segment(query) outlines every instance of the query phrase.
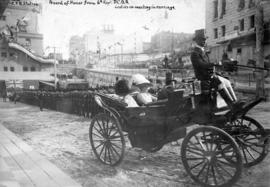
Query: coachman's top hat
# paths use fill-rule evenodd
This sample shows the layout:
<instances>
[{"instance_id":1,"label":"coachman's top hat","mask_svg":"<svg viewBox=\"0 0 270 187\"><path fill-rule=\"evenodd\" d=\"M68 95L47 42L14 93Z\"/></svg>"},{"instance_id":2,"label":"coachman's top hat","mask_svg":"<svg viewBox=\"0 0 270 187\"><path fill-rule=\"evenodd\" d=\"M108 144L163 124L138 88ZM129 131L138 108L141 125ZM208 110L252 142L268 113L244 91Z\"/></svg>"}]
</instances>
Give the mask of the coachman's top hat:
<instances>
[{"instance_id":1,"label":"coachman's top hat","mask_svg":"<svg viewBox=\"0 0 270 187\"><path fill-rule=\"evenodd\" d=\"M195 41L198 39L205 39L206 41L207 37L205 35L205 30L203 29L198 29L200 30L195 30L195 35L193 39Z\"/></svg>"},{"instance_id":2,"label":"coachman's top hat","mask_svg":"<svg viewBox=\"0 0 270 187\"><path fill-rule=\"evenodd\" d=\"M168 85L172 83L170 82L176 82L174 83L178 82L174 79L173 74L172 72L167 72L166 75L165 84Z\"/></svg>"}]
</instances>

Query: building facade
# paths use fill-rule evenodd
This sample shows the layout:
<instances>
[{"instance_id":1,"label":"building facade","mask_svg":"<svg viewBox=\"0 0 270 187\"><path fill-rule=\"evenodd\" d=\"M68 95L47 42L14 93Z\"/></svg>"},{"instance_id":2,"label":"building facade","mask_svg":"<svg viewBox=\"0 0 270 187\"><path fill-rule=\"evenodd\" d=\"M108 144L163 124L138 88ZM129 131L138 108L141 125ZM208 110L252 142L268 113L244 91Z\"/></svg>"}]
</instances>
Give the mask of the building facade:
<instances>
[{"instance_id":1,"label":"building facade","mask_svg":"<svg viewBox=\"0 0 270 187\"><path fill-rule=\"evenodd\" d=\"M256 9L255 0L206 0L206 18L205 23L206 27L207 45L211 52L210 54L210 58L212 62L217 62L221 60L224 53L227 53L229 57L238 60L240 64L247 65L249 60L256 60L256 44L255 17ZM269 27L270 17L270 3L266 1L263 5L264 19L265 38L264 39L264 52L266 56L270 55Z\"/></svg>"},{"instance_id":2,"label":"building facade","mask_svg":"<svg viewBox=\"0 0 270 187\"><path fill-rule=\"evenodd\" d=\"M184 51L191 47L191 45L193 34L183 33L174 33L170 31L163 31L152 36L151 39L151 46L152 52L163 52L161 53L167 52L171 52L175 50L180 51Z\"/></svg>"},{"instance_id":3,"label":"building facade","mask_svg":"<svg viewBox=\"0 0 270 187\"><path fill-rule=\"evenodd\" d=\"M23 76L24 73L27 74L28 79L31 79L31 72L44 71L54 71L54 61L42 58L43 52L43 35L38 32L38 15L41 10L40 4L31 3L25 4L26 1L22 0L9 0L7 5L5 9L0 16L0 71L2 75L0 79L11 80L15 78L23 80L27 76ZM21 76L19 78L17 75L19 71Z\"/></svg>"}]
</instances>

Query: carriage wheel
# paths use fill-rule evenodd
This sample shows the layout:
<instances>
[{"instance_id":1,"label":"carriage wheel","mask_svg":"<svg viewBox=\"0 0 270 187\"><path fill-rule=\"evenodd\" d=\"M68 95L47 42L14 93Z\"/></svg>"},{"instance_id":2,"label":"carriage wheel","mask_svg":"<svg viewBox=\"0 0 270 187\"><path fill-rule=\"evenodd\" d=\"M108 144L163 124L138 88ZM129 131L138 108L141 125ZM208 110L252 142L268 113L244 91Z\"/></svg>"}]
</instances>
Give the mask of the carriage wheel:
<instances>
[{"instance_id":1,"label":"carriage wheel","mask_svg":"<svg viewBox=\"0 0 270 187\"><path fill-rule=\"evenodd\" d=\"M250 167L257 164L263 160L266 157L267 153L267 145L265 144L260 143L261 137L262 139L262 134L264 131L264 127L258 122L252 118L247 116L243 116L243 117L232 122L233 127L235 127L239 132L233 136L238 144L239 145L243 160L243 163L245 167Z\"/></svg>"},{"instance_id":2,"label":"carriage wheel","mask_svg":"<svg viewBox=\"0 0 270 187\"><path fill-rule=\"evenodd\" d=\"M181 149L182 162L187 172L191 177L195 181L201 185L209 187L212 186L218 187L231 186L238 180L241 174L242 170L242 158L237 144L233 138L228 134L224 131L215 127L200 127L190 131L183 141Z\"/></svg>"},{"instance_id":3,"label":"carriage wheel","mask_svg":"<svg viewBox=\"0 0 270 187\"><path fill-rule=\"evenodd\" d=\"M97 114L92 120L91 125L90 123L89 134L90 142L95 155L102 163L113 166L120 164L123 159L125 150L125 141L123 133L119 124L118 120L108 114L101 113L103 114Z\"/></svg>"}]
</instances>

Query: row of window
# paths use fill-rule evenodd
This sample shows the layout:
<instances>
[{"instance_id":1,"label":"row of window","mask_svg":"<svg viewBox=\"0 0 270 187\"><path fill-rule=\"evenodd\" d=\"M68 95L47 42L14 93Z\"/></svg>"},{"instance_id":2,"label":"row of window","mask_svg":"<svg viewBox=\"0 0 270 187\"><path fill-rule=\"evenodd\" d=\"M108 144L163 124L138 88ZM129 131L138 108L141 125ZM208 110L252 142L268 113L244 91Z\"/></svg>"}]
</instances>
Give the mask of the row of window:
<instances>
[{"instance_id":1,"label":"row of window","mask_svg":"<svg viewBox=\"0 0 270 187\"><path fill-rule=\"evenodd\" d=\"M29 71L29 68L25 66L23 68L24 73L25 72ZM3 69L6 73L8 71L8 67L6 66L5 65ZM33 71L31 72L36 71L36 68L34 67L30 67L30 71ZM12 73L13 71L14 73L15 69L14 67L10 67L9 69Z\"/></svg>"},{"instance_id":2,"label":"row of window","mask_svg":"<svg viewBox=\"0 0 270 187\"><path fill-rule=\"evenodd\" d=\"M8 54L7 52L1 52L1 57L5 57L6 58ZM14 57L15 55L15 53L11 52L9 53L9 57Z\"/></svg>"},{"instance_id":3,"label":"row of window","mask_svg":"<svg viewBox=\"0 0 270 187\"><path fill-rule=\"evenodd\" d=\"M4 15L0 15L0 20L2 21L6 21L6 16Z\"/></svg>"},{"instance_id":4,"label":"row of window","mask_svg":"<svg viewBox=\"0 0 270 187\"><path fill-rule=\"evenodd\" d=\"M248 5L248 8L252 8L255 7L255 0L243 0L238 0L238 6L237 10L239 11L244 9L246 6L246 1L247 1ZM227 0L221 0L221 9L220 18L223 18L223 15L227 14L226 13L227 4ZM213 3L214 3L213 8L214 6L214 19L217 19L219 14L219 3L218 5L219 0L214 0Z\"/></svg>"},{"instance_id":5,"label":"row of window","mask_svg":"<svg viewBox=\"0 0 270 187\"><path fill-rule=\"evenodd\" d=\"M245 29L245 19L240 19L239 21L239 25L234 27L234 30L244 31ZM255 15L253 15L249 17L249 29L251 29L255 27ZM226 34L226 26L224 25L222 26L221 27L221 37L224 37ZM214 28L214 39L217 39L219 37L218 32L218 28Z\"/></svg>"}]
</instances>

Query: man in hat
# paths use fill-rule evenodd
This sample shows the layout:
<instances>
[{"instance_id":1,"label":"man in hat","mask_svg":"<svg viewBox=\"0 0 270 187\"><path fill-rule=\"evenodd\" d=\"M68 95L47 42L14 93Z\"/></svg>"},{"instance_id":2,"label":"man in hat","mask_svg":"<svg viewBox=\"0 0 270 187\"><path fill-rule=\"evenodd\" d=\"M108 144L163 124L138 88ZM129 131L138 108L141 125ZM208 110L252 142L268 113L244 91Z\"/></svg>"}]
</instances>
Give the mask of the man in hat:
<instances>
[{"instance_id":1,"label":"man in hat","mask_svg":"<svg viewBox=\"0 0 270 187\"><path fill-rule=\"evenodd\" d=\"M229 80L224 78L220 76L213 76L213 68L214 64L210 62L209 58L205 50L205 42L207 38L205 37L204 33L204 29L200 29L195 31L195 36L193 40L195 41L195 46L191 54L191 60L194 70L196 78L201 81L201 86L202 90L209 90L210 87L214 87L217 88L219 93L229 107L229 108L233 109L233 107L239 108L244 103L238 103L234 92L231 86L231 84Z\"/></svg>"},{"instance_id":2,"label":"man in hat","mask_svg":"<svg viewBox=\"0 0 270 187\"><path fill-rule=\"evenodd\" d=\"M177 81L173 78L173 73L171 72L167 72L166 74L165 87L158 92L158 97L157 95L158 100L159 100L167 99L168 98L168 94L173 92L175 88L175 85Z\"/></svg>"}]
</instances>

